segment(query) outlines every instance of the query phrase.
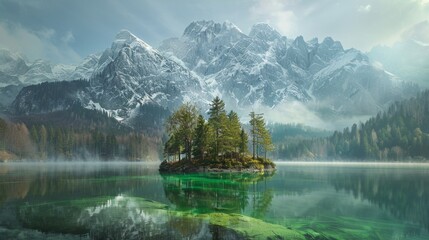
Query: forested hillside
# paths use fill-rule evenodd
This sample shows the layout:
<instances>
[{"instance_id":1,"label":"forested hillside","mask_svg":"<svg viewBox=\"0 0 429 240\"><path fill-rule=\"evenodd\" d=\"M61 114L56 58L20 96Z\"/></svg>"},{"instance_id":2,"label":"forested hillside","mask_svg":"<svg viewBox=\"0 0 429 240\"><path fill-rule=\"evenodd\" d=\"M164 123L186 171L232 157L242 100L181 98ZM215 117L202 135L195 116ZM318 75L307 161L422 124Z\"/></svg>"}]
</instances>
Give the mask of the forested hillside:
<instances>
[{"instance_id":1,"label":"forested hillside","mask_svg":"<svg viewBox=\"0 0 429 240\"><path fill-rule=\"evenodd\" d=\"M161 144L161 134L154 134L135 132L131 129L119 123L107 114L94 110L90 110L79 107L75 107L66 111L61 111L53 113L34 115L27 118L23 116L19 118L7 120L0 118L0 160L38 160L42 161L49 160L113 160L117 159L124 160L158 160L159 147Z\"/></svg>"},{"instance_id":2,"label":"forested hillside","mask_svg":"<svg viewBox=\"0 0 429 240\"><path fill-rule=\"evenodd\" d=\"M413 159L418 160L429 159L429 90L419 94L414 98L400 102L397 102L390 106L388 110L378 114L364 123L354 124L351 128L347 128L340 132L336 132L331 136L327 138L321 138L278 145L279 158L286 159L348 159L389 160L400 160Z\"/></svg>"}]
</instances>

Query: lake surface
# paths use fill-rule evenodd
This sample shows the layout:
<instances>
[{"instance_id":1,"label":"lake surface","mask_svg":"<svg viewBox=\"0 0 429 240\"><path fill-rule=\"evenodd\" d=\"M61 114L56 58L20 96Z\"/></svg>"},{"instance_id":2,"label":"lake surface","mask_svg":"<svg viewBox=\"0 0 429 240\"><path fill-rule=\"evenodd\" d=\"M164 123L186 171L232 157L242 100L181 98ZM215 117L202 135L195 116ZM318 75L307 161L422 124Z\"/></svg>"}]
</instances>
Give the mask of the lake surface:
<instances>
[{"instance_id":1,"label":"lake surface","mask_svg":"<svg viewBox=\"0 0 429 240\"><path fill-rule=\"evenodd\" d=\"M140 163L54 163L46 164L2 163L0 167L0 239L210 239L233 239L239 237L226 228L216 226L204 216L245 216L271 224L303 233L311 233L331 239L429 239L429 165L292 164L278 164L277 172L270 174L243 174L235 173L160 175L157 170L157 166ZM259 238L255 235L244 238Z\"/></svg>"}]
</instances>

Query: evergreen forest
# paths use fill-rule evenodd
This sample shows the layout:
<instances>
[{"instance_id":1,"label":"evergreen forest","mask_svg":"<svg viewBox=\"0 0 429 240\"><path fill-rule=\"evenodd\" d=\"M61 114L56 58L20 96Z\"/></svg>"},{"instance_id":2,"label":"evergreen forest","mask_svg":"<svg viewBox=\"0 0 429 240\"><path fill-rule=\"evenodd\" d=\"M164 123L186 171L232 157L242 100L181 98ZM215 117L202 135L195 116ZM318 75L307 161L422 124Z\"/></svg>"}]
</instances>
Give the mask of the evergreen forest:
<instances>
[{"instance_id":1,"label":"evergreen forest","mask_svg":"<svg viewBox=\"0 0 429 240\"><path fill-rule=\"evenodd\" d=\"M0 118L0 160L17 160L24 159L41 161L50 160L73 160L77 159L86 161L89 160L124 160L135 161L143 159L155 161L159 159L159 155L162 138L157 134L153 134L136 132L119 124L117 121L109 117L107 113L81 108L75 108L70 111L59 112L48 116L43 115L29 119L22 118L18 120L13 119L13 121ZM51 121L44 121L48 117Z\"/></svg>"},{"instance_id":2,"label":"evergreen forest","mask_svg":"<svg viewBox=\"0 0 429 240\"><path fill-rule=\"evenodd\" d=\"M280 159L296 159L311 160L324 159L367 160L371 161L376 160L384 161L391 160L397 161L410 160L422 160L429 159L429 91L425 91L413 98L392 104L387 111L379 113L364 123L353 124L351 128L346 128L342 131L335 131L331 137L310 139L280 144L277 145L277 154Z\"/></svg>"}]
</instances>

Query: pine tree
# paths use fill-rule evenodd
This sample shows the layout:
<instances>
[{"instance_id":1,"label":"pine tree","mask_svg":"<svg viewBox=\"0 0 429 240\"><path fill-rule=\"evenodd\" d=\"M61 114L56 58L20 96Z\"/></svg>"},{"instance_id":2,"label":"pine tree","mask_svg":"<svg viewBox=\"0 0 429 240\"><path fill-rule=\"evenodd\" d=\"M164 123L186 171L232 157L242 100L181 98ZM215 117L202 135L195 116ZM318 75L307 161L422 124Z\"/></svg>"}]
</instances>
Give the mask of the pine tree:
<instances>
[{"instance_id":1,"label":"pine tree","mask_svg":"<svg viewBox=\"0 0 429 240\"><path fill-rule=\"evenodd\" d=\"M186 156L187 161L191 160L192 154L192 145L194 134L195 128L197 124L197 120L198 112L195 106L189 103L186 103L179 108L175 113L173 113L167 121L167 130L170 136L176 139L184 149Z\"/></svg>"},{"instance_id":2,"label":"pine tree","mask_svg":"<svg viewBox=\"0 0 429 240\"><path fill-rule=\"evenodd\" d=\"M244 129L241 129L240 136L239 152L241 156L245 156L244 155L248 150L248 145L247 147L248 141L248 136L246 132L245 133Z\"/></svg>"},{"instance_id":3,"label":"pine tree","mask_svg":"<svg viewBox=\"0 0 429 240\"><path fill-rule=\"evenodd\" d=\"M210 106L209 113L209 117L208 124L213 128L214 132L214 141L213 156L215 161L217 160L219 153L222 153L224 149L223 148L226 143L225 134L227 128L226 124L227 116L226 118L225 106L224 102L218 97L215 97Z\"/></svg>"},{"instance_id":4,"label":"pine tree","mask_svg":"<svg viewBox=\"0 0 429 240\"><path fill-rule=\"evenodd\" d=\"M208 149L208 145L209 141L208 136L209 132L209 128L203 116L199 115L197 122L197 126L196 126L194 139L193 156L197 159L202 161L203 163L205 160L205 156Z\"/></svg>"},{"instance_id":5,"label":"pine tree","mask_svg":"<svg viewBox=\"0 0 429 240\"><path fill-rule=\"evenodd\" d=\"M258 145L263 149L265 157L264 158L266 159L267 152L272 151L274 147L273 147L271 139L271 136L267 128L266 127L265 121L262 116L261 116L256 119L257 139Z\"/></svg>"},{"instance_id":6,"label":"pine tree","mask_svg":"<svg viewBox=\"0 0 429 240\"><path fill-rule=\"evenodd\" d=\"M4 120L0 118L0 150L4 150L5 148L5 138L6 134L7 124Z\"/></svg>"},{"instance_id":7,"label":"pine tree","mask_svg":"<svg viewBox=\"0 0 429 240\"><path fill-rule=\"evenodd\" d=\"M226 140L226 148L225 150L230 152L232 156L232 153L238 153L238 149L240 144L240 140L241 126L240 121L238 115L234 111L230 111L228 115L227 123Z\"/></svg>"},{"instance_id":8,"label":"pine tree","mask_svg":"<svg viewBox=\"0 0 429 240\"><path fill-rule=\"evenodd\" d=\"M264 149L265 159L267 151L272 151L273 147L270 134L266 127L265 121L261 114L257 114L251 111L250 115L251 119L250 120L251 129L253 154L253 159L255 159L259 158L260 147L262 151Z\"/></svg>"},{"instance_id":9,"label":"pine tree","mask_svg":"<svg viewBox=\"0 0 429 240\"><path fill-rule=\"evenodd\" d=\"M262 118L262 114L256 114L256 113L252 111L249 115L250 117L250 121L249 121L251 128L250 133L251 131L252 141L252 158L254 159L258 158L258 151L261 135L260 127L261 123L260 123Z\"/></svg>"},{"instance_id":10,"label":"pine tree","mask_svg":"<svg viewBox=\"0 0 429 240\"><path fill-rule=\"evenodd\" d=\"M267 130L265 126L261 129L261 134L262 142L261 144L264 151L264 155L265 161L267 158L267 153L273 150L274 149L274 145L272 144L271 135L268 130ZM263 125L265 125L264 123Z\"/></svg>"}]
</instances>

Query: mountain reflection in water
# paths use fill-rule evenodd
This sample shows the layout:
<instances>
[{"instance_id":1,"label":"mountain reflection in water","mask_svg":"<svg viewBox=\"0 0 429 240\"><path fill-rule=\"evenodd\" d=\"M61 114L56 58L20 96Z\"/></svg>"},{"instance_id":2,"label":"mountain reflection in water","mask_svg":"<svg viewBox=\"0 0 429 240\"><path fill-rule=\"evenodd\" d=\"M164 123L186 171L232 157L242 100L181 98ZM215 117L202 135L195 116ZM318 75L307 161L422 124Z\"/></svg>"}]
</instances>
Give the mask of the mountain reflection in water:
<instances>
[{"instance_id":1,"label":"mountain reflection in water","mask_svg":"<svg viewBox=\"0 0 429 240\"><path fill-rule=\"evenodd\" d=\"M58 164L0 164L0 235L13 239L20 235L27 239L48 238L80 239L84 238L99 239L109 238L114 239L172 239L189 238L193 239L236 238L244 237L222 226L211 224L210 218L219 214L238 214L251 217L303 232L316 231L338 239L344 238L351 239L373 238L377 236L381 239L427 239L429 235L429 167L351 166L279 164L277 172L268 174L231 173L182 174L178 175L159 175L157 166L133 163Z\"/></svg>"}]
</instances>

